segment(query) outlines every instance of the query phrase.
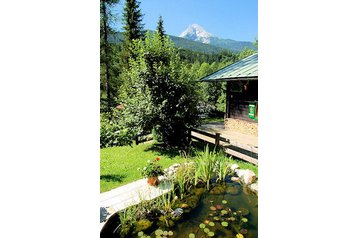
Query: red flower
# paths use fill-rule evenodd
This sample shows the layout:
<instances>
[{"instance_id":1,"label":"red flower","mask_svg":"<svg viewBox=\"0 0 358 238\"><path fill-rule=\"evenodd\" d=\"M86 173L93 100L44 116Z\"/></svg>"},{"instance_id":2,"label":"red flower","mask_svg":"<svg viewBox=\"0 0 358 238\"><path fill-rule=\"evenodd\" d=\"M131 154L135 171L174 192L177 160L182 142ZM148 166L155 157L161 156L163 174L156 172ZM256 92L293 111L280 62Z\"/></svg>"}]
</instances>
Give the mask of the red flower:
<instances>
[{"instance_id":1,"label":"red flower","mask_svg":"<svg viewBox=\"0 0 358 238\"><path fill-rule=\"evenodd\" d=\"M159 161L160 159L160 157L158 157L154 160Z\"/></svg>"}]
</instances>

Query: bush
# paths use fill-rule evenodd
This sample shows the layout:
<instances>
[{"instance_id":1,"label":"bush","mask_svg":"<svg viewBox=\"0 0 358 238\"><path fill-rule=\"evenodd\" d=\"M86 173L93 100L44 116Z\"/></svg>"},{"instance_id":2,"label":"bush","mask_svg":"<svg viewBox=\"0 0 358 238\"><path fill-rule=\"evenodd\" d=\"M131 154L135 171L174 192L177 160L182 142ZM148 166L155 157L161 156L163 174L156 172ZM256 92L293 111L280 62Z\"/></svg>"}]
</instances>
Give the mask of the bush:
<instances>
[{"instance_id":1,"label":"bush","mask_svg":"<svg viewBox=\"0 0 358 238\"><path fill-rule=\"evenodd\" d=\"M100 148L109 147L127 145L131 144L132 142L133 135L130 134L129 131L122 126L118 117L119 116L115 116L108 114L110 113L103 113L102 115L101 113L100 132Z\"/></svg>"},{"instance_id":2,"label":"bush","mask_svg":"<svg viewBox=\"0 0 358 238\"><path fill-rule=\"evenodd\" d=\"M168 38L162 39L156 34L150 34L148 33L144 42L140 41L133 41L133 50L135 57L130 58L130 66L128 70L123 73L123 82L120 93L120 103L125 105L124 111L126 127L131 129L136 133L142 133L145 131L150 131L155 127L156 137L162 139L165 144L172 146L180 146L189 144L189 128L199 125L199 114L197 105L199 96L197 90L198 85L188 73L181 61L173 44Z\"/></svg>"}]
</instances>

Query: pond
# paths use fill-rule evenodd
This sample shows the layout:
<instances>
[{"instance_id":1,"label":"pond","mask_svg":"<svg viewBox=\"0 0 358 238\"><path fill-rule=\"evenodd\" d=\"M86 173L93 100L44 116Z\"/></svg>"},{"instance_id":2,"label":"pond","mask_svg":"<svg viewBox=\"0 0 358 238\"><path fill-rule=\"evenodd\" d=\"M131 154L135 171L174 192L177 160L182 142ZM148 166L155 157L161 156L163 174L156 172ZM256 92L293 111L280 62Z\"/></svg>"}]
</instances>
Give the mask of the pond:
<instances>
[{"instance_id":1,"label":"pond","mask_svg":"<svg viewBox=\"0 0 358 238\"><path fill-rule=\"evenodd\" d=\"M258 238L258 202L257 195L244 186L237 182L231 182L229 176L224 184L217 184L208 191L204 192L198 201L195 208L190 210L190 212L186 211L185 206L182 206L184 211L182 217L173 226L169 227L155 225L143 232L133 233L124 237L161 237L217 237ZM118 231L118 227L120 223L119 216L116 214L108 220L101 232L101 237L105 238L116 237L121 237ZM206 189L201 188L203 192Z\"/></svg>"}]
</instances>

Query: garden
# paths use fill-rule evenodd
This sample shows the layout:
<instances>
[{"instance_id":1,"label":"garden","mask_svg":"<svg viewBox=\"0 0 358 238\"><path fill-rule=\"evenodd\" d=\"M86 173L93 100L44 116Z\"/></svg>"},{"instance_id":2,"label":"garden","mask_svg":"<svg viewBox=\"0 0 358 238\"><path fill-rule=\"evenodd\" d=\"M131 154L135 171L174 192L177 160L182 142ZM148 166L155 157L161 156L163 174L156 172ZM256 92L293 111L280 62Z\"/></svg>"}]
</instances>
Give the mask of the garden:
<instances>
[{"instance_id":1,"label":"garden","mask_svg":"<svg viewBox=\"0 0 358 238\"><path fill-rule=\"evenodd\" d=\"M257 166L229 157L219 148L192 139L191 130L198 127L204 122L223 121L226 104L225 83L201 84L198 79L255 52L248 50L237 53L224 52L211 54L184 51L176 47L174 43L164 31L162 17L159 17L156 31L144 31L139 3L134 0L125 0L123 12L123 40L117 42L111 23L114 19L111 10L117 1L101 1L101 44L100 103L100 187L101 195L109 193L108 200L115 199L112 195L113 191L125 193L133 185L161 193L149 200L144 196L131 205L119 204L121 208L100 207L107 212L103 219L101 214L101 237L148 237L220 237L253 238L257 237Z\"/></svg>"},{"instance_id":2,"label":"garden","mask_svg":"<svg viewBox=\"0 0 358 238\"><path fill-rule=\"evenodd\" d=\"M227 157L224 153L217 149L207 146L203 149L199 149L203 144L197 144L197 148L186 154L185 152L165 151L159 149L163 146L156 142L152 142L135 146L132 149L117 147L127 151L126 155L130 155L130 151L146 159L126 171L136 175L132 180L145 177L151 186L156 186L160 183L169 183L171 190L152 200L141 200L139 204L128 207L111 216L106 223L101 232L101 237L228 237L257 237L257 212L258 208L257 197L257 189L253 185L257 185L257 167L253 165Z\"/></svg>"}]
</instances>

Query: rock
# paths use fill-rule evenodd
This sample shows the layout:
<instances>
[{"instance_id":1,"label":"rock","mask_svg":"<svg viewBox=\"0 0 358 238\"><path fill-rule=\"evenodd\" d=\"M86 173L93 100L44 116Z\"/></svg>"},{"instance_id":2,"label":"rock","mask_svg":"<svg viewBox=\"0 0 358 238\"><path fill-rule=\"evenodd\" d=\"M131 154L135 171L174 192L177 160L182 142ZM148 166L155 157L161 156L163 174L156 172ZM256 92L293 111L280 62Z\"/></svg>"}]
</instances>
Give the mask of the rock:
<instances>
[{"instance_id":1,"label":"rock","mask_svg":"<svg viewBox=\"0 0 358 238\"><path fill-rule=\"evenodd\" d=\"M176 168L180 166L180 164L176 163L177 164L174 164L170 167Z\"/></svg>"},{"instance_id":2,"label":"rock","mask_svg":"<svg viewBox=\"0 0 358 238\"><path fill-rule=\"evenodd\" d=\"M173 216L179 217L178 216L180 217L183 213L184 212L182 208L177 208L172 212Z\"/></svg>"},{"instance_id":3,"label":"rock","mask_svg":"<svg viewBox=\"0 0 358 238\"><path fill-rule=\"evenodd\" d=\"M248 187L257 194L258 192L258 183L257 182L252 184Z\"/></svg>"},{"instance_id":4,"label":"rock","mask_svg":"<svg viewBox=\"0 0 358 238\"><path fill-rule=\"evenodd\" d=\"M231 164L230 169L232 171L234 171L239 168L239 165L235 164Z\"/></svg>"},{"instance_id":5,"label":"rock","mask_svg":"<svg viewBox=\"0 0 358 238\"><path fill-rule=\"evenodd\" d=\"M231 177L231 181L238 182L240 181L240 178L238 177Z\"/></svg>"},{"instance_id":6,"label":"rock","mask_svg":"<svg viewBox=\"0 0 358 238\"><path fill-rule=\"evenodd\" d=\"M242 181L247 185L249 185L255 182L256 180L256 176L254 172L248 169L245 170L239 169L236 174L237 174L237 175L241 180Z\"/></svg>"},{"instance_id":7,"label":"rock","mask_svg":"<svg viewBox=\"0 0 358 238\"><path fill-rule=\"evenodd\" d=\"M104 222L109 214L107 211L107 209L103 207L100 207L100 222Z\"/></svg>"}]
</instances>

